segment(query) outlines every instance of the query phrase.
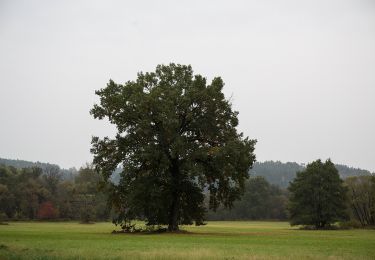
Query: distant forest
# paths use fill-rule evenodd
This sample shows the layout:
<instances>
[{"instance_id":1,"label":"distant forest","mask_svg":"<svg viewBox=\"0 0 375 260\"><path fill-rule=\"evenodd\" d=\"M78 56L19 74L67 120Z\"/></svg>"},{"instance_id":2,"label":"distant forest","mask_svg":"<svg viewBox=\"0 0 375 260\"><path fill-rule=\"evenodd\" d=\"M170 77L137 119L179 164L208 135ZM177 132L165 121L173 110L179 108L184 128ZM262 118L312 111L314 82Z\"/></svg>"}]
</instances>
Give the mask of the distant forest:
<instances>
[{"instance_id":1,"label":"distant forest","mask_svg":"<svg viewBox=\"0 0 375 260\"><path fill-rule=\"evenodd\" d=\"M288 187L290 181L292 181L295 177L297 172L305 169L304 165L299 164L295 162L288 162L284 163L279 161L266 161L264 162L256 162L253 168L249 172L251 176L258 176L263 177L271 184L279 186L280 188L284 188ZM24 168L37 167L43 170L50 168L51 166L59 168L62 175L63 179L73 179L78 173L77 169L73 168L67 169L60 168L58 165L54 164L38 162L34 162L22 160L17 160L0 158L0 165L11 166L19 169ZM367 176L374 175L375 173L371 173L370 171L364 169L356 168L344 165L336 164L335 167L337 168L342 179L353 176ZM118 173L122 170L118 169L112 178L115 183L118 181Z\"/></svg>"},{"instance_id":2,"label":"distant forest","mask_svg":"<svg viewBox=\"0 0 375 260\"><path fill-rule=\"evenodd\" d=\"M258 176L263 177L271 184L284 189L288 187L289 183L295 178L297 172L305 169L305 166L294 162L288 162L284 163L279 161L266 161L264 162L256 162L252 169L249 172L250 176ZM19 169L24 168L37 167L45 170L51 167L51 166L59 168L63 179L68 180L74 179L74 176L78 174L78 170L74 168L64 169L55 164L18 160L6 159L0 158L0 165L11 166ZM353 176L366 176L375 175L368 170L337 164L335 166L339 172L341 178L344 179ZM113 174L112 179L114 183L118 182L121 169L119 169Z\"/></svg>"},{"instance_id":3,"label":"distant forest","mask_svg":"<svg viewBox=\"0 0 375 260\"><path fill-rule=\"evenodd\" d=\"M294 162L289 162L285 163L278 161L266 161L264 162L256 162L254 166L250 171L250 176L259 176L263 177L271 184L279 186L281 188L288 188L289 184L295 177L297 172L305 169L304 165L299 164ZM372 175L370 171L362 169L350 167L345 165L335 164L335 166L339 172L341 178L344 179L348 177L355 176L367 176Z\"/></svg>"},{"instance_id":4,"label":"distant forest","mask_svg":"<svg viewBox=\"0 0 375 260\"><path fill-rule=\"evenodd\" d=\"M61 169L58 165L46 163L4 159L0 159L0 217L14 219L76 219L86 222L111 219L111 213L106 201L108 195L97 190L100 185L100 176L88 165L78 170L74 168L66 169ZM276 161L267 161L265 162L257 162L250 171L250 178L246 182L244 194L240 200L235 202L232 209L219 208L216 212L208 211L206 215L206 220L224 220L275 219L284 220L288 219L286 207L289 195L287 189L288 185L295 177L297 172L306 169L303 165L293 162L284 163ZM343 165L335 165L342 179L353 176L366 176L375 175L366 170L353 168ZM116 185L120 177L121 167L112 176L112 183Z\"/></svg>"},{"instance_id":5,"label":"distant forest","mask_svg":"<svg viewBox=\"0 0 375 260\"><path fill-rule=\"evenodd\" d=\"M77 169L73 167L69 169L64 169L59 166L55 164L46 163L38 162L34 162L22 160L18 160L0 158L0 165L9 166L11 166L17 169L28 168L36 167L42 169L42 171L46 171L47 169L56 168L58 169L62 179L66 180L70 180L74 179L74 176L78 174L78 173Z\"/></svg>"},{"instance_id":6,"label":"distant forest","mask_svg":"<svg viewBox=\"0 0 375 260\"><path fill-rule=\"evenodd\" d=\"M244 194L240 200L235 202L232 209L219 208L216 212L210 211L207 214L207 219L212 220L242 220L273 219L284 220L288 219L287 206L289 194L287 188L292 180L296 177L296 173L305 169L305 166L294 162L283 163L278 161L268 161L264 162L257 162L250 171L250 179L246 182ZM375 175L367 170L359 169L342 165L335 165L342 179L355 176L368 176Z\"/></svg>"}]
</instances>

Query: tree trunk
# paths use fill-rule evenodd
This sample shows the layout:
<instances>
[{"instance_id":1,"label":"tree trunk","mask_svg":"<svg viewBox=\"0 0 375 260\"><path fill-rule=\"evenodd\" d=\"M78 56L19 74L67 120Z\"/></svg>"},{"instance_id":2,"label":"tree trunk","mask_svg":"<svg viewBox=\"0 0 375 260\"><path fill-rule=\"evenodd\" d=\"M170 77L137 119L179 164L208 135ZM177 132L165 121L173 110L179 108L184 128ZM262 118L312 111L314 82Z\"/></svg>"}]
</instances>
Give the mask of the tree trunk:
<instances>
[{"instance_id":1,"label":"tree trunk","mask_svg":"<svg viewBox=\"0 0 375 260\"><path fill-rule=\"evenodd\" d=\"M168 227L168 231L172 231L171 232L180 230L179 229L178 222L178 215L179 207L178 196L175 195L177 194L173 194L173 199L172 204L170 210Z\"/></svg>"},{"instance_id":2,"label":"tree trunk","mask_svg":"<svg viewBox=\"0 0 375 260\"><path fill-rule=\"evenodd\" d=\"M172 164L170 171L171 171L172 183L172 200L169 213L169 216L168 231L172 232L180 230L179 229L178 223L179 219L180 196L179 185L180 181L179 179L180 177L178 163L177 161L173 161Z\"/></svg>"}]
</instances>

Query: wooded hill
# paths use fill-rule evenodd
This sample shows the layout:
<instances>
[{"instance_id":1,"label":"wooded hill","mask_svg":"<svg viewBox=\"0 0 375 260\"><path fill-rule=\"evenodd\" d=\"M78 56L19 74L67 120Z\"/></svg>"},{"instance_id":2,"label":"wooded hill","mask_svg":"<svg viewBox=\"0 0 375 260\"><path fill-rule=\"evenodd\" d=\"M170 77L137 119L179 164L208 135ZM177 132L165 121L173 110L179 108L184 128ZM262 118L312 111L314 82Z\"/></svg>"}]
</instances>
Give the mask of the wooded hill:
<instances>
[{"instance_id":1,"label":"wooded hill","mask_svg":"<svg viewBox=\"0 0 375 260\"><path fill-rule=\"evenodd\" d=\"M305 169L304 165L293 162L288 162L284 163L279 161L266 161L264 162L256 162L250 172L250 176L259 176L263 177L271 184L279 186L281 188L287 188L289 184L295 177L297 172ZM64 169L60 168L58 165L54 164L21 160L4 159L0 157L0 165L12 166L19 169L33 167L39 167L44 171L53 167L57 167L65 180L73 179L77 172L76 168ZM337 168L342 179L353 176L369 176L374 174L367 170L338 164L335 164L336 169ZM118 183L118 174L122 171L118 169L112 177L113 183Z\"/></svg>"},{"instance_id":2,"label":"wooded hill","mask_svg":"<svg viewBox=\"0 0 375 260\"><path fill-rule=\"evenodd\" d=\"M92 168L88 165L78 171L74 168L68 169L62 169L57 165L53 164L18 160L0 159L0 220L2 214L10 219L33 219L38 218L43 219L48 218L53 219L78 219L82 221L103 220L110 218L110 212L107 203L107 195L97 191L100 178ZM208 210L205 217L209 220L268 219L287 219L287 212L288 192L286 188L295 177L297 172L306 169L303 165L290 162L286 163L270 161L256 163L250 173L251 178L246 181L244 193L240 200L236 201L231 210L221 207L215 212ZM341 165L335 165L343 179L352 176L367 176L372 174L368 171ZM118 168L111 178L114 184L118 184L121 168Z\"/></svg>"},{"instance_id":3,"label":"wooded hill","mask_svg":"<svg viewBox=\"0 0 375 260\"><path fill-rule=\"evenodd\" d=\"M294 162L289 162L285 163L278 161L267 161L263 162L256 162L252 170L250 170L250 176L259 176L263 177L271 184L276 185L282 188L288 188L289 184L295 177L297 172L305 169L305 166ZM345 165L335 164L335 166L339 172L340 177L343 179L353 176L368 176L373 174L370 171L362 169L350 167Z\"/></svg>"},{"instance_id":4,"label":"wooded hill","mask_svg":"<svg viewBox=\"0 0 375 260\"><path fill-rule=\"evenodd\" d=\"M62 179L67 180L72 180L78 173L77 169L73 168L65 169L61 168L56 164L37 162L33 162L24 160L12 159L8 159L0 158L0 165L9 166L11 166L17 169L28 168L36 167L42 169L43 172L49 171L49 170L53 169L58 171L62 178Z\"/></svg>"}]
</instances>

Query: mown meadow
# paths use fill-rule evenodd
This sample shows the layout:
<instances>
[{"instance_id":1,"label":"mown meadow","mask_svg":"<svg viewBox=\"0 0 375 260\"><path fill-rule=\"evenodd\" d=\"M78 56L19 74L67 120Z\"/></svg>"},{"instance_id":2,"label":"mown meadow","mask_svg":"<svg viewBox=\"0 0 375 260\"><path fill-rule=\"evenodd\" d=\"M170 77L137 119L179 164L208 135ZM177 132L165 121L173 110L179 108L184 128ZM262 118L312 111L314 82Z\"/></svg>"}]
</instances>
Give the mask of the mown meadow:
<instances>
[{"instance_id":1,"label":"mown meadow","mask_svg":"<svg viewBox=\"0 0 375 260\"><path fill-rule=\"evenodd\" d=\"M316 231L302 230L290 227L287 222L270 222L218 221L216 222L209 222L204 227L186 226L181 228L189 232L176 234L167 233L161 234L110 234L116 227L110 223L82 224L70 222L12 222L7 225L0 225L0 259L270 259L375 259L375 230L328 230Z\"/></svg>"}]
</instances>

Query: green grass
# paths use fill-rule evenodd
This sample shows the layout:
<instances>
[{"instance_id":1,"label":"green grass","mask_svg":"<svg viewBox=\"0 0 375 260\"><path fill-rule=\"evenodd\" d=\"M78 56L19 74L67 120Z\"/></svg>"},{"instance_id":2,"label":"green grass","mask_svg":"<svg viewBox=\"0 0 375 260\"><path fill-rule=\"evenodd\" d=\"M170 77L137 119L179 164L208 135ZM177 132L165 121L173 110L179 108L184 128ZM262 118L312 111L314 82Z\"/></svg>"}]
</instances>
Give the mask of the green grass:
<instances>
[{"instance_id":1,"label":"green grass","mask_svg":"<svg viewBox=\"0 0 375 260\"><path fill-rule=\"evenodd\" d=\"M47 223L13 222L8 225L0 225L0 259L267 259L271 258L278 259L375 259L375 230L344 230L314 231L300 230L290 227L288 223L282 222L239 222L209 222L206 226L196 227L182 227L192 233L184 234L113 234L109 233L116 227L109 223L100 223L89 225L73 223Z\"/></svg>"}]
</instances>

